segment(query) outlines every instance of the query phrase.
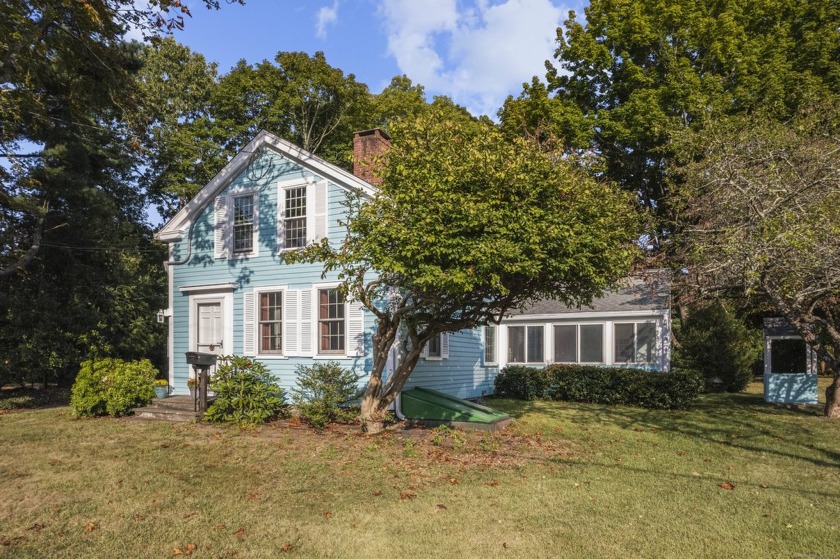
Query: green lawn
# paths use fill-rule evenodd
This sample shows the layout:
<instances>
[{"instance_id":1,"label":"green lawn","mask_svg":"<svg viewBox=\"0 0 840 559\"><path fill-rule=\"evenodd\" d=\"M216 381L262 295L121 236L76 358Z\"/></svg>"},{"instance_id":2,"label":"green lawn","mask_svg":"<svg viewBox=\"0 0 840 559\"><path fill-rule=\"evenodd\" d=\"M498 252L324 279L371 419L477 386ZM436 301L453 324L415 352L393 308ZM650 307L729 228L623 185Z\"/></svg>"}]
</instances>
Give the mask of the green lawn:
<instances>
[{"instance_id":1,"label":"green lawn","mask_svg":"<svg viewBox=\"0 0 840 559\"><path fill-rule=\"evenodd\" d=\"M294 424L280 423L249 431L201 425L173 425L132 419L72 420L66 407L4 413L0 425L0 557L173 557L179 552L204 557L840 557L840 422L821 418L819 408L787 409L764 405L757 394L704 396L693 410L680 412L549 402L490 401L518 418L514 426L499 434L401 431L370 439L342 426L320 435Z\"/></svg>"}]
</instances>

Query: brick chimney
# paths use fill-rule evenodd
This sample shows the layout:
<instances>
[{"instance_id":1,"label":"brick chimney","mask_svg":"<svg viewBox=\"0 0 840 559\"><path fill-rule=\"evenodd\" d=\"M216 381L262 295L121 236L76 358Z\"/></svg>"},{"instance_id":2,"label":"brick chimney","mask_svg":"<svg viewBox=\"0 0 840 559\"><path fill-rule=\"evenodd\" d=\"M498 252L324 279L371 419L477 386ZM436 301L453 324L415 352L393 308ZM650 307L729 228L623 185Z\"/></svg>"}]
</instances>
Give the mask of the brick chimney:
<instances>
[{"instance_id":1,"label":"brick chimney","mask_svg":"<svg viewBox=\"0 0 840 559\"><path fill-rule=\"evenodd\" d=\"M353 140L353 159L354 163L353 174L369 183L377 186L381 184L381 178L377 175L376 163L373 159L386 153L390 147L390 137L382 130L377 128L375 129L355 132Z\"/></svg>"}]
</instances>

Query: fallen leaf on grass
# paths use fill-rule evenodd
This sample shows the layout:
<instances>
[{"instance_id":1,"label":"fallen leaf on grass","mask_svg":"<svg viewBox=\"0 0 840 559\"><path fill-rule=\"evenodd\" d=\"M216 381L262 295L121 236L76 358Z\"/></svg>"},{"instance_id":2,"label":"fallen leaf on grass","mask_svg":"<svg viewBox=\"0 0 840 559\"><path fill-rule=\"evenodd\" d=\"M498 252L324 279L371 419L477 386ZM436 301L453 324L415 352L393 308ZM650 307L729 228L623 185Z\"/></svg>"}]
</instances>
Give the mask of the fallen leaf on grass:
<instances>
[{"instance_id":1,"label":"fallen leaf on grass","mask_svg":"<svg viewBox=\"0 0 840 559\"><path fill-rule=\"evenodd\" d=\"M261 497L259 493L255 492L250 492L249 494L248 492L247 498L250 500L259 500Z\"/></svg>"},{"instance_id":2,"label":"fallen leaf on grass","mask_svg":"<svg viewBox=\"0 0 840 559\"><path fill-rule=\"evenodd\" d=\"M28 530L37 532L45 528L45 524L35 523L34 525L28 528Z\"/></svg>"},{"instance_id":3,"label":"fallen leaf on grass","mask_svg":"<svg viewBox=\"0 0 840 559\"><path fill-rule=\"evenodd\" d=\"M381 491L377 491L372 493L372 495L375 497L382 496L383 494L383 492Z\"/></svg>"},{"instance_id":4,"label":"fallen leaf on grass","mask_svg":"<svg viewBox=\"0 0 840 559\"><path fill-rule=\"evenodd\" d=\"M460 483L460 480L456 478L449 478L449 482L454 485L456 485Z\"/></svg>"},{"instance_id":5,"label":"fallen leaf on grass","mask_svg":"<svg viewBox=\"0 0 840 559\"><path fill-rule=\"evenodd\" d=\"M183 555L184 551L178 548L173 548L173 556Z\"/></svg>"},{"instance_id":6,"label":"fallen leaf on grass","mask_svg":"<svg viewBox=\"0 0 840 559\"><path fill-rule=\"evenodd\" d=\"M184 519L187 519L194 516L198 514L197 512L189 512L191 513L186 513L182 515L183 520Z\"/></svg>"},{"instance_id":7,"label":"fallen leaf on grass","mask_svg":"<svg viewBox=\"0 0 840 559\"><path fill-rule=\"evenodd\" d=\"M438 509L447 510L447 508L444 504L440 503L439 502L436 506Z\"/></svg>"},{"instance_id":8,"label":"fallen leaf on grass","mask_svg":"<svg viewBox=\"0 0 840 559\"><path fill-rule=\"evenodd\" d=\"M410 499L414 498L418 495L417 494L412 492L406 491L402 492L401 491L399 498L402 500Z\"/></svg>"},{"instance_id":9,"label":"fallen leaf on grass","mask_svg":"<svg viewBox=\"0 0 840 559\"><path fill-rule=\"evenodd\" d=\"M191 555L193 551L197 550L197 545L195 544L187 544L185 547L185 554L187 555Z\"/></svg>"},{"instance_id":10,"label":"fallen leaf on grass","mask_svg":"<svg viewBox=\"0 0 840 559\"><path fill-rule=\"evenodd\" d=\"M508 547L506 542L505 542L502 544L503 548L507 549Z\"/></svg>"},{"instance_id":11,"label":"fallen leaf on grass","mask_svg":"<svg viewBox=\"0 0 840 559\"><path fill-rule=\"evenodd\" d=\"M234 534L236 537L241 539L244 536L245 532L244 528L241 528L234 532L233 536Z\"/></svg>"},{"instance_id":12,"label":"fallen leaf on grass","mask_svg":"<svg viewBox=\"0 0 840 559\"><path fill-rule=\"evenodd\" d=\"M216 528L222 530L226 529L226 525L222 523L218 524L217 524Z\"/></svg>"},{"instance_id":13,"label":"fallen leaf on grass","mask_svg":"<svg viewBox=\"0 0 840 559\"><path fill-rule=\"evenodd\" d=\"M759 487L763 489L765 489L769 488L769 486L765 484L760 484Z\"/></svg>"},{"instance_id":14,"label":"fallen leaf on grass","mask_svg":"<svg viewBox=\"0 0 840 559\"><path fill-rule=\"evenodd\" d=\"M733 490L735 489L735 485L729 482L726 482L718 484L718 488L719 487L726 490Z\"/></svg>"},{"instance_id":15,"label":"fallen leaf on grass","mask_svg":"<svg viewBox=\"0 0 840 559\"><path fill-rule=\"evenodd\" d=\"M326 518L330 518L334 515L333 514L331 511L324 511L323 514L324 517Z\"/></svg>"},{"instance_id":16,"label":"fallen leaf on grass","mask_svg":"<svg viewBox=\"0 0 840 559\"><path fill-rule=\"evenodd\" d=\"M294 549L294 546L290 544L287 544L282 546L281 545L280 550L281 552L285 552L290 551Z\"/></svg>"},{"instance_id":17,"label":"fallen leaf on grass","mask_svg":"<svg viewBox=\"0 0 840 559\"><path fill-rule=\"evenodd\" d=\"M89 533L96 529L96 525L94 523L90 522L84 526L84 531Z\"/></svg>"},{"instance_id":18,"label":"fallen leaf on grass","mask_svg":"<svg viewBox=\"0 0 840 559\"><path fill-rule=\"evenodd\" d=\"M500 485L500 483L499 482L494 480L494 481L489 482L485 483L486 486L491 487L496 487Z\"/></svg>"}]
</instances>

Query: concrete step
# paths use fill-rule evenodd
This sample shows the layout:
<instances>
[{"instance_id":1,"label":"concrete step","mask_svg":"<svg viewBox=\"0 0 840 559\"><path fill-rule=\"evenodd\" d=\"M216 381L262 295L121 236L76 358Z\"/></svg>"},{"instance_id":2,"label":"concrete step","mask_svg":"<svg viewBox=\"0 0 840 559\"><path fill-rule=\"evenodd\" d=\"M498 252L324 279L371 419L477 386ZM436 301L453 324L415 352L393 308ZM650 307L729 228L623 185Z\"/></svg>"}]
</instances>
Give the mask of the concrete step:
<instances>
[{"instance_id":1,"label":"concrete step","mask_svg":"<svg viewBox=\"0 0 840 559\"><path fill-rule=\"evenodd\" d=\"M203 418L203 413L194 411L194 400L189 396L171 396L171 397L160 399L153 399L151 403L147 406L133 409L136 417L151 419L156 419L177 422L187 422L199 420ZM208 398L208 405L213 402L213 398Z\"/></svg>"},{"instance_id":2,"label":"concrete step","mask_svg":"<svg viewBox=\"0 0 840 559\"><path fill-rule=\"evenodd\" d=\"M164 420L175 422L190 422L202 419L203 414L199 412L195 412L190 408L189 410L152 406L148 406L134 409L135 416L140 418Z\"/></svg>"},{"instance_id":3,"label":"concrete step","mask_svg":"<svg viewBox=\"0 0 840 559\"><path fill-rule=\"evenodd\" d=\"M188 396L172 396L161 399L156 398L152 400L150 407L155 407L171 409L176 409L193 410L195 405L193 399Z\"/></svg>"}]
</instances>

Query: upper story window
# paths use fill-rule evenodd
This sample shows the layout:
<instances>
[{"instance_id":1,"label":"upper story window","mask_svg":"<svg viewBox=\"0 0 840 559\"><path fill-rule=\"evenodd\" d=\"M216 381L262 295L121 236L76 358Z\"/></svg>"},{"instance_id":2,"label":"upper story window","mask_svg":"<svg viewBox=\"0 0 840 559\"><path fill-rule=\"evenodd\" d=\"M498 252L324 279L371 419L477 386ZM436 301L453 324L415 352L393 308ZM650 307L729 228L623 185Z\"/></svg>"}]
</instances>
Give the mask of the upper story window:
<instances>
[{"instance_id":1,"label":"upper story window","mask_svg":"<svg viewBox=\"0 0 840 559\"><path fill-rule=\"evenodd\" d=\"M283 346L282 342L283 328L283 311L282 307L283 291L276 291L274 292L264 292L259 294L259 354L281 354Z\"/></svg>"},{"instance_id":2,"label":"upper story window","mask_svg":"<svg viewBox=\"0 0 840 559\"><path fill-rule=\"evenodd\" d=\"M233 198L233 251L236 253L249 252L253 251L255 215L254 200L254 195L249 195L245 196L238 196Z\"/></svg>"},{"instance_id":3,"label":"upper story window","mask_svg":"<svg viewBox=\"0 0 840 559\"><path fill-rule=\"evenodd\" d=\"M615 362L619 363L634 363L641 364L654 363L656 359L656 324L651 322L637 322L635 323L618 323L614 324Z\"/></svg>"},{"instance_id":4,"label":"upper story window","mask_svg":"<svg viewBox=\"0 0 840 559\"><path fill-rule=\"evenodd\" d=\"M345 311L345 297L337 288L318 289L319 322L318 326L319 336L319 353L344 353L346 336Z\"/></svg>"},{"instance_id":5,"label":"upper story window","mask_svg":"<svg viewBox=\"0 0 840 559\"><path fill-rule=\"evenodd\" d=\"M304 247L307 243L307 187L305 186L291 188L285 189L283 194L285 198L284 205L283 225L285 230L285 239L284 248L288 249Z\"/></svg>"},{"instance_id":6,"label":"upper story window","mask_svg":"<svg viewBox=\"0 0 840 559\"><path fill-rule=\"evenodd\" d=\"M509 326L507 330L508 334L508 362L513 363L540 363L544 362L544 328L541 324L537 326Z\"/></svg>"}]
</instances>

